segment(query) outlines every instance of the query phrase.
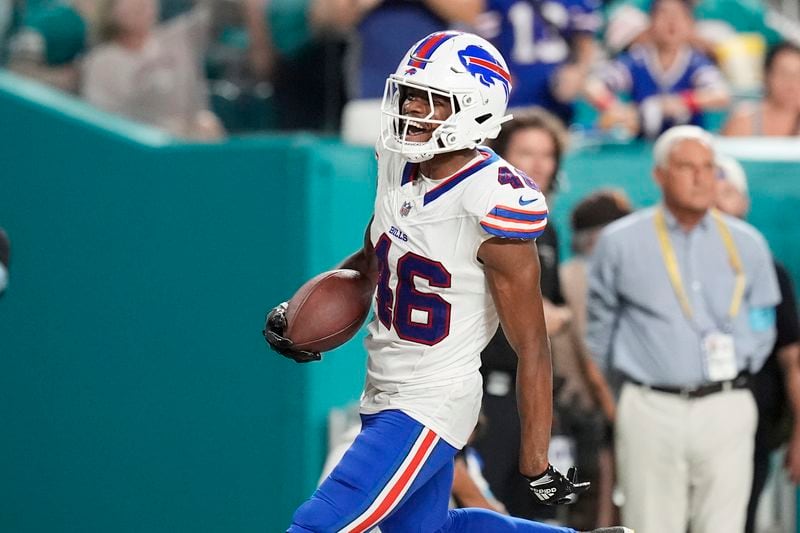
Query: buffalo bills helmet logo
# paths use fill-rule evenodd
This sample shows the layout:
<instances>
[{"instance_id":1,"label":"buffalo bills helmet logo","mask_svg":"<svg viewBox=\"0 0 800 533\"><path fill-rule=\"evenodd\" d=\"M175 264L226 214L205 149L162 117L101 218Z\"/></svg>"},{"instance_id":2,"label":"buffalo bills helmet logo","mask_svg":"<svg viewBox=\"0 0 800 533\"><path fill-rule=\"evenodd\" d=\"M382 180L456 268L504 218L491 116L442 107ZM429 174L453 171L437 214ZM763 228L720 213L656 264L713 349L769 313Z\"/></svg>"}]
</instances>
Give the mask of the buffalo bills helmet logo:
<instances>
[{"instance_id":1,"label":"buffalo bills helmet logo","mask_svg":"<svg viewBox=\"0 0 800 533\"><path fill-rule=\"evenodd\" d=\"M476 77L484 86L491 87L497 80L503 87L507 98L508 97L510 86L510 75L488 51L476 45L469 45L465 49L458 52L459 59L469 73Z\"/></svg>"}]
</instances>

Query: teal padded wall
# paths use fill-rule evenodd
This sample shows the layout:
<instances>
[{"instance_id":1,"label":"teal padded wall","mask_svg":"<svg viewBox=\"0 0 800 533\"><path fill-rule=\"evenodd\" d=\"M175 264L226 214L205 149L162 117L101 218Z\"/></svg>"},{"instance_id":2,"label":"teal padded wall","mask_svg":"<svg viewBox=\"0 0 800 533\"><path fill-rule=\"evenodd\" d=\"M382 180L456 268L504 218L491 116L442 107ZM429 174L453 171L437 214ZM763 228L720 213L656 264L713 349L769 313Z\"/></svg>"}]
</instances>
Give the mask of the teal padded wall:
<instances>
[{"instance_id":1,"label":"teal padded wall","mask_svg":"<svg viewBox=\"0 0 800 533\"><path fill-rule=\"evenodd\" d=\"M324 455L324 427L328 408L356 399L363 380L363 355L357 342L327 356L325 366L299 366L268 351L260 335L266 309L288 297L309 275L337 264L345 251L360 245L373 191L374 162L370 150L344 148L334 142L306 137L243 139L219 145L180 145L152 131L96 114L87 107L6 75L0 77L0 222L12 239L11 283L0 304L0 532L160 532L279 531L315 483Z\"/></svg>"}]
</instances>

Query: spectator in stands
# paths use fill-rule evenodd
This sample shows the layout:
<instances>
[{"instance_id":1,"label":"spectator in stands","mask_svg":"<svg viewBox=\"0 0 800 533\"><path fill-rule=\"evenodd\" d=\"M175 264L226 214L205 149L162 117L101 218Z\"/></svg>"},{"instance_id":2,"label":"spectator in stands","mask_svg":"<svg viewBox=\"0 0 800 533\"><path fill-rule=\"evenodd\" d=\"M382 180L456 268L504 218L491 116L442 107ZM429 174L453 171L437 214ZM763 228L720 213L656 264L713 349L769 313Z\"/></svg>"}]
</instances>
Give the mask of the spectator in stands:
<instances>
[{"instance_id":1,"label":"spectator in stands","mask_svg":"<svg viewBox=\"0 0 800 533\"><path fill-rule=\"evenodd\" d=\"M709 54L726 40L732 38L737 34L757 34L769 45L777 44L781 39L781 35L767 22L768 12L766 4L760 1L744 0L697 0L691 3L696 21L692 43ZM607 22L604 34L604 44L614 54L626 50L631 44L644 42L648 39L647 32L650 21L649 13L652 0L612 0L603 3Z\"/></svg>"},{"instance_id":2,"label":"spectator in stands","mask_svg":"<svg viewBox=\"0 0 800 533\"><path fill-rule=\"evenodd\" d=\"M451 499L451 507L458 508L482 508L492 510L502 514L508 514L504 505L494 496L488 483L483 474L484 462L480 454L474 447L474 442L478 435L485 431L485 416L480 415L476 426L466 446L456 454L454 461L454 472Z\"/></svg>"},{"instance_id":3,"label":"spectator in stands","mask_svg":"<svg viewBox=\"0 0 800 533\"><path fill-rule=\"evenodd\" d=\"M591 463L596 462L596 440L581 437L601 434L604 426L601 415L599 423L584 409L578 396L588 390L591 396L594 392L582 379L584 366L572 354L561 349L578 338L570 329L571 313L564 304L558 270L559 264L558 242L555 230L552 226L536 240L541 268L541 284L548 334L551 338L556 386L553 437L550 450L551 460L571 464L576 460L582 476L594 474ZM516 357L501 329L496 334L482 354L482 373L484 377L484 393L483 409L487 427L474 446L484 460L484 474L494 494L506 507L511 515L531 519L569 521L576 517L557 516L553 509L532 504L527 486L519 481L516 455L519 449L519 418L515 415L516 401ZM551 202L557 187L561 160L566 147L566 133L563 125L557 117L540 108L532 108L515 114L515 118L504 126L498 137L490 146L522 173L531 176ZM592 498L587 497L580 500L578 506L585 506Z\"/></svg>"},{"instance_id":4,"label":"spectator in stands","mask_svg":"<svg viewBox=\"0 0 800 533\"><path fill-rule=\"evenodd\" d=\"M9 270L8 270L10 255L10 243L7 235L3 228L0 228L0 296L3 295L8 285L9 277Z\"/></svg>"},{"instance_id":5,"label":"spectator in stands","mask_svg":"<svg viewBox=\"0 0 800 533\"><path fill-rule=\"evenodd\" d=\"M757 102L744 102L735 109L721 131L723 135L736 136L795 136L800 134L800 46L785 42L771 48L765 59L764 72L765 91L763 99Z\"/></svg>"},{"instance_id":6,"label":"spectator in stands","mask_svg":"<svg viewBox=\"0 0 800 533\"><path fill-rule=\"evenodd\" d=\"M280 129L309 129L338 132L344 100L344 84L343 59L346 46L344 37L328 29L316 15L318 4L329 0L299 0L292 2L269 2L267 11L276 58L273 78L275 107Z\"/></svg>"},{"instance_id":7,"label":"spectator in stands","mask_svg":"<svg viewBox=\"0 0 800 533\"><path fill-rule=\"evenodd\" d=\"M553 512L532 504L527 483L519 479L517 461L520 430L516 409L516 394L515 390L517 359L502 330L499 329L482 354L481 372L484 379L483 412L486 418L487 429L475 443L476 448L485 460L484 474L494 494L506 507L512 516L533 519L554 518ZM491 147L518 170L532 177L549 200L557 185L561 158L566 146L566 136L563 126L558 119L540 108L515 115L514 119L504 125L499 136L492 142ZM568 310L564 307L558 275L558 249L557 236L552 225L536 240L541 266L541 284L548 334L552 335L560 331L570 319Z\"/></svg>"},{"instance_id":8,"label":"spectator in stands","mask_svg":"<svg viewBox=\"0 0 800 533\"><path fill-rule=\"evenodd\" d=\"M206 81L200 64L207 44L210 13L208 5L200 3L189 13L174 18L162 25L156 25L158 13L158 0L104 0L100 7L99 22L100 44L87 55L83 71L82 94L91 103L102 109L162 128L177 136L200 140L215 140L225 135L220 122L209 109Z\"/></svg>"},{"instance_id":9,"label":"spectator in stands","mask_svg":"<svg viewBox=\"0 0 800 533\"><path fill-rule=\"evenodd\" d=\"M785 466L792 483L800 482L800 323L792 280L786 268L776 260L774 264L781 295L781 302L776 308L776 324L777 336L772 351L760 371L753 376L752 388L758 408L758 422L755 439L754 468L752 488L747 514L746 533L754 533L757 507L770 470L770 457L777 448L788 442L785 459ZM729 215L745 219L750 205L746 175L742 167L735 159L725 156L718 156L717 160L719 177L717 189L716 207Z\"/></svg>"},{"instance_id":10,"label":"spectator in stands","mask_svg":"<svg viewBox=\"0 0 800 533\"><path fill-rule=\"evenodd\" d=\"M587 269L589 260L601 230L607 225L617 219L631 213L633 210L629 200L623 191L604 189L596 191L579 202L572 211L570 221L572 233L572 247L573 257L561 265L560 271L565 301L571 310L579 335L583 338L586 332L586 323Z\"/></svg>"},{"instance_id":11,"label":"spectator in stands","mask_svg":"<svg viewBox=\"0 0 800 533\"><path fill-rule=\"evenodd\" d=\"M531 108L514 113L514 119L504 125L499 135L489 144L495 151L518 169L532 178L551 203L558 188L561 161L567 146L568 138L564 125L558 118L542 108ZM543 295L547 301L546 306L553 305L559 306L563 304L563 300L558 272L559 252L558 238L554 225L548 225L541 236L536 241L542 267L541 282ZM554 307L550 307L548 329L549 333L555 333L570 319L565 308L558 310Z\"/></svg>"},{"instance_id":12,"label":"spectator in stands","mask_svg":"<svg viewBox=\"0 0 800 533\"><path fill-rule=\"evenodd\" d=\"M342 123L342 135L348 142L373 146L380 135L380 105L384 90L387 75L396 69L398 61L415 42L436 31L445 30L456 24L472 25L485 5L483 0L318 0L311 14L316 26L332 28L351 37L347 55L347 103L343 112Z\"/></svg>"},{"instance_id":13,"label":"spectator in stands","mask_svg":"<svg viewBox=\"0 0 800 533\"><path fill-rule=\"evenodd\" d=\"M600 126L605 129L622 126L632 135L653 138L672 126L682 124L703 125L703 111L724 108L730 100L728 89L721 73L707 57L691 46L693 19L689 0L654 0L651 7L650 39L645 43L632 46L630 50L620 56L604 70L597 80L593 80L586 86L589 98L601 111ZM622 94L628 96L632 102L626 103L619 98Z\"/></svg>"},{"instance_id":14,"label":"spectator in stands","mask_svg":"<svg viewBox=\"0 0 800 533\"><path fill-rule=\"evenodd\" d=\"M67 92L77 93L80 85L80 59L90 45L90 27L95 15L96 5L94 0L64 0L55 2L35 4L27 7L20 26L10 40L8 50L8 68L15 72L50 85Z\"/></svg>"},{"instance_id":15,"label":"spectator in stands","mask_svg":"<svg viewBox=\"0 0 800 533\"><path fill-rule=\"evenodd\" d=\"M478 33L492 42L506 59L512 78L513 87L509 101L509 107L540 106L555 114L566 124L571 123L574 114L573 103L583 92L588 73L596 56L595 35L602 23L598 0L556 0L540 1L520 0L486 0L486 12L480 16L476 25Z\"/></svg>"},{"instance_id":16,"label":"spectator in stands","mask_svg":"<svg viewBox=\"0 0 800 533\"><path fill-rule=\"evenodd\" d=\"M760 369L775 340L775 311L780 295L768 248L762 236L746 223L711 209L716 201L716 178L711 135L696 126L678 126L663 133L654 145L654 176L662 192L663 204L627 216L607 226L600 235L590 263L587 343L602 369L612 366L625 377L617 410L615 444L619 486L624 494L622 520L633 529L650 533L685 532L690 523L693 533L743 532L752 476L753 439L756 427L756 405L748 388L749 374Z\"/></svg>"},{"instance_id":17,"label":"spectator in stands","mask_svg":"<svg viewBox=\"0 0 800 533\"><path fill-rule=\"evenodd\" d=\"M0 64L4 63L6 42L5 41L10 32L14 22L15 10L15 2L12 0L0 0Z\"/></svg>"},{"instance_id":18,"label":"spectator in stands","mask_svg":"<svg viewBox=\"0 0 800 533\"><path fill-rule=\"evenodd\" d=\"M238 132L272 130L279 128L276 118L274 80L278 56L271 30L268 8L271 4L268 0L216 0L210 33L210 41L205 64L211 96L211 107L223 123L226 130L232 133ZM173 0L173 10L188 0Z\"/></svg>"},{"instance_id":19,"label":"spectator in stands","mask_svg":"<svg viewBox=\"0 0 800 533\"><path fill-rule=\"evenodd\" d=\"M565 302L572 313L572 329L575 334L565 344L560 337L553 340L553 351L559 353L559 363L563 363L569 356L577 370L572 371L582 379L573 379L572 393L579 399L578 406L586 413L594 413L595 426L602 424L604 431L595 431L595 440L586 443L592 450L592 456L578 462L590 466L583 469L582 474L593 481L592 495L584 495L578 503L578 515L584 505L593 504L588 514L589 521L579 522L573 521L571 525L585 529L608 525L618 521L613 501L614 467L611 423L615 417L615 404L612 388L586 349L584 341L586 330L587 262L601 229L611 222L632 212L632 207L623 192L612 190L599 190L579 202L572 211L571 220L573 257L561 265L560 274Z\"/></svg>"}]
</instances>

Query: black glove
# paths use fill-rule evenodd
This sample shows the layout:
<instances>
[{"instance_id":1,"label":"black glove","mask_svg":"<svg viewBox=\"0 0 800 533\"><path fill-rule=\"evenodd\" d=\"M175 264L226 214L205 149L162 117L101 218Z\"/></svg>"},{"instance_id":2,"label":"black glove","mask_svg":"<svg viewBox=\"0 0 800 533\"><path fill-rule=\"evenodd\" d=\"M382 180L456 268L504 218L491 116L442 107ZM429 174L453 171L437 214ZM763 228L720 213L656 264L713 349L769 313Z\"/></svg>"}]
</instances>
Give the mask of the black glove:
<instances>
[{"instance_id":1,"label":"black glove","mask_svg":"<svg viewBox=\"0 0 800 533\"><path fill-rule=\"evenodd\" d=\"M587 490L590 486L590 482L577 482L577 469L572 466L569 470L566 477L551 465L548 465L548 468L540 475L534 478L527 478L529 483L529 487L539 504L552 505L570 504L576 501L579 494Z\"/></svg>"},{"instance_id":2,"label":"black glove","mask_svg":"<svg viewBox=\"0 0 800 533\"><path fill-rule=\"evenodd\" d=\"M272 349L282 355L299 363L305 363L315 361L319 361L321 357L320 353L293 349L293 342L289 339L283 336L287 325L285 313L288 305L285 301L271 310L266 318L265 327L262 333L265 339Z\"/></svg>"}]
</instances>

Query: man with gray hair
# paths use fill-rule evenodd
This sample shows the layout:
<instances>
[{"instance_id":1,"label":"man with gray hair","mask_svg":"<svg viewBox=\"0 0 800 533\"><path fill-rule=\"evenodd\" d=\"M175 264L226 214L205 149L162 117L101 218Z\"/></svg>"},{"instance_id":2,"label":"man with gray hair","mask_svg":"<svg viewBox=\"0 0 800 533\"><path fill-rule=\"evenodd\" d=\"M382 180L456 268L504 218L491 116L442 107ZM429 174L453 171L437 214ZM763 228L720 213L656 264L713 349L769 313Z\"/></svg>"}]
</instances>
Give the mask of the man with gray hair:
<instances>
[{"instance_id":1,"label":"man with gray hair","mask_svg":"<svg viewBox=\"0 0 800 533\"><path fill-rule=\"evenodd\" d=\"M686 531L690 523L693 533L742 533L752 476L753 437L756 426L756 406L748 388L749 376L760 369L775 340L775 306L781 301L768 246L762 236L747 223L713 209L716 196L715 159L711 135L696 126L678 126L664 132L654 145L654 177L662 192L662 203L615 221L603 230L590 263L587 344L602 368L613 368L624 376L616 417L616 449L619 485L624 494L623 521L632 528L648 533L673 533Z\"/></svg>"}]
</instances>

